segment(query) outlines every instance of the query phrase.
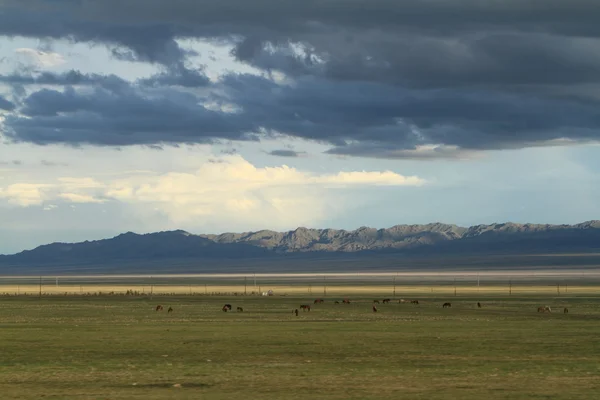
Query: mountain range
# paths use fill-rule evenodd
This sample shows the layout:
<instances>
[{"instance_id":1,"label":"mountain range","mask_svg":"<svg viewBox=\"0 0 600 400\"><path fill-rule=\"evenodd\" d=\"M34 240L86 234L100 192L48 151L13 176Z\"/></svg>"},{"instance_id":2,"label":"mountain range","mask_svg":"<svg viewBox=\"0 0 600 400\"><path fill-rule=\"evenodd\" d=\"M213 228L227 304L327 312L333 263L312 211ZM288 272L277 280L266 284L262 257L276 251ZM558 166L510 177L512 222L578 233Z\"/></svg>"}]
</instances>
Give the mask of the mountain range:
<instances>
[{"instance_id":1,"label":"mountain range","mask_svg":"<svg viewBox=\"0 0 600 400\"><path fill-rule=\"evenodd\" d=\"M395 257L428 256L460 256L494 254L537 254L577 252L582 253L600 252L600 221L596 220L572 225L528 224L506 223L472 226L467 228L449 224L435 223L423 225L398 225L385 229L362 227L355 230L318 229L298 228L292 231L280 232L265 230L254 232L197 235L181 230L142 234L128 232L109 239L76 243L53 243L15 254L0 256L0 267L41 265L58 264L65 265L104 264L166 262L178 260L210 260L224 263L251 259L262 260L283 257L307 260L316 257L342 255L346 258L383 255Z\"/></svg>"}]
</instances>

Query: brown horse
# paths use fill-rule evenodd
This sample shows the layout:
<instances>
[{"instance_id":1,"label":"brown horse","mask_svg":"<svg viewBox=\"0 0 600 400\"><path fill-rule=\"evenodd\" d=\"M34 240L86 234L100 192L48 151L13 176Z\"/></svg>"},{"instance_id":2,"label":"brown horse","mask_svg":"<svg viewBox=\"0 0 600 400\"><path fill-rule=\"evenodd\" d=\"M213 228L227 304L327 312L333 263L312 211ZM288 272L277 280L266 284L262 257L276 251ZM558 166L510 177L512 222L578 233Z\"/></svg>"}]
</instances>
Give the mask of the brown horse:
<instances>
[{"instance_id":1,"label":"brown horse","mask_svg":"<svg viewBox=\"0 0 600 400\"><path fill-rule=\"evenodd\" d=\"M243 308L241 307L237 307L237 311L239 312L243 312Z\"/></svg>"},{"instance_id":2,"label":"brown horse","mask_svg":"<svg viewBox=\"0 0 600 400\"><path fill-rule=\"evenodd\" d=\"M324 302L324 300L322 299L316 299L315 301L314 299L314 304L319 304Z\"/></svg>"},{"instance_id":3,"label":"brown horse","mask_svg":"<svg viewBox=\"0 0 600 400\"><path fill-rule=\"evenodd\" d=\"M565 314L569 312L568 310L569 309L565 307L563 312L565 313Z\"/></svg>"},{"instance_id":4,"label":"brown horse","mask_svg":"<svg viewBox=\"0 0 600 400\"><path fill-rule=\"evenodd\" d=\"M374 305L376 303L377 304L381 303L377 300L373 300Z\"/></svg>"},{"instance_id":5,"label":"brown horse","mask_svg":"<svg viewBox=\"0 0 600 400\"><path fill-rule=\"evenodd\" d=\"M310 305L300 305L300 307L299 308L304 310L302 311L310 311L311 308Z\"/></svg>"},{"instance_id":6,"label":"brown horse","mask_svg":"<svg viewBox=\"0 0 600 400\"><path fill-rule=\"evenodd\" d=\"M345 304L350 304L350 300L349 299L345 299L341 302Z\"/></svg>"},{"instance_id":7,"label":"brown horse","mask_svg":"<svg viewBox=\"0 0 600 400\"><path fill-rule=\"evenodd\" d=\"M167 312L169 313L173 312L173 311L172 307L169 307Z\"/></svg>"},{"instance_id":8,"label":"brown horse","mask_svg":"<svg viewBox=\"0 0 600 400\"><path fill-rule=\"evenodd\" d=\"M161 311L163 310L163 306L161 305L157 305L155 311Z\"/></svg>"},{"instance_id":9,"label":"brown horse","mask_svg":"<svg viewBox=\"0 0 600 400\"><path fill-rule=\"evenodd\" d=\"M229 304L225 304L224 307L229 308L227 309L232 310L232 306Z\"/></svg>"},{"instance_id":10,"label":"brown horse","mask_svg":"<svg viewBox=\"0 0 600 400\"><path fill-rule=\"evenodd\" d=\"M478 308L482 308L482 307L480 302L477 302L477 306Z\"/></svg>"},{"instance_id":11,"label":"brown horse","mask_svg":"<svg viewBox=\"0 0 600 400\"><path fill-rule=\"evenodd\" d=\"M339 301L335 301L334 304L339 304Z\"/></svg>"},{"instance_id":12,"label":"brown horse","mask_svg":"<svg viewBox=\"0 0 600 400\"><path fill-rule=\"evenodd\" d=\"M451 303L449 302L447 302L443 304L443 308L450 307L451 307Z\"/></svg>"},{"instance_id":13,"label":"brown horse","mask_svg":"<svg viewBox=\"0 0 600 400\"><path fill-rule=\"evenodd\" d=\"M226 312L230 309L228 307L224 306L223 305L222 311L224 312Z\"/></svg>"},{"instance_id":14,"label":"brown horse","mask_svg":"<svg viewBox=\"0 0 600 400\"><path fill-rule=\"evenodd\" d=\"M538 312L543 312L541 313L547 312L551 312L551 308L547 306L543 306L545 307L538 307Z\"/></svg>"},{"instance_id":15,"label":"brown horse","mask_svg":"<svg viewBox=\"0 0 600 400\"><path fill-rule=\"evenodd\" d=\"M411 304L417 304L418 306L419 302L418 300L413 300L412 299Z\"/></svg>"},{"instance_id":16,"label":"brown horse","mask_svg":"<svg viewBox=\"0 0 600 400\"><path fill-rule=\"evenodd\" d=\"M295 313L296 316L298 316L298 309L296 309L292 312Z\"/></svg>"},{"instance_id":17,"label":"brown horse","mask_svg":"<svg viewBox=\"0 0 600 400\"><path fill-rule=\"evenodd\" d=\"M372 306L373 312L377 312L378 311L376 306L374 305Z\"/></svg>"},{"instance_id":18,"label":"brown horse","mask_svg":"<svg viewBox=\"0 0 600 400\"><path fill-rule=\"evenodd\" d=\"M382 303L386 304L390 302L391 300L388 298L385 299L384 300L383 298Z\"/></svg>"}]
</instances>

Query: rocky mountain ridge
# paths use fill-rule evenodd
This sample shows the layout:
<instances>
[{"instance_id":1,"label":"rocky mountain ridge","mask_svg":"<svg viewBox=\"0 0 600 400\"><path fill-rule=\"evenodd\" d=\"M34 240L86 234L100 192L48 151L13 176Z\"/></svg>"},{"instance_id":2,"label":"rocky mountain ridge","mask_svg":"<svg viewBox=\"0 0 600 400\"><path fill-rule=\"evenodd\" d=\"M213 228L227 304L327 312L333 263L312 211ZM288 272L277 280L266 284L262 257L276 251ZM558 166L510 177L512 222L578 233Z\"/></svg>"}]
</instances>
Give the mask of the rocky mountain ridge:
<instances>
[{"instance_id":1,"label":"rocky mountain ridge","mask_svg":"<svg viewBox=\"0 0 600 400\"><path fill-rule=\"evenodd\" d=\"M422 225L396 225L386 229L362 227L355 230L311 229L302 227L286 232L263 230L255 232L197 235L181 230L142 234L128 232L109 239L76 243L53 243L15 254L0 256L0 264L67 263L97 263L136 260L202 259L225 260L269 257L288 254L303 254L344 253L349 255L370 252L414 254L433 254L510 253L578 251L589 252L600 250L600 221L595 220L572 225L527 224L505 223L472 226L467 228L449 224L437 223Z\"/></svg>"}]
</instances>

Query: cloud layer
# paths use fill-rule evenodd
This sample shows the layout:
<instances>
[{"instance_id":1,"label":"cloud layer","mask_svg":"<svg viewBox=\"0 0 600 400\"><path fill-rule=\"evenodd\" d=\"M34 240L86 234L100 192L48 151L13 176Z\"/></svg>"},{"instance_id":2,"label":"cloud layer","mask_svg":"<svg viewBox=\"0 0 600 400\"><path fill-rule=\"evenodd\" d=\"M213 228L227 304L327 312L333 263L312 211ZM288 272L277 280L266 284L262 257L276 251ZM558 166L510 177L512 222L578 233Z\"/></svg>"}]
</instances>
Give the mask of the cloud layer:
<instances>
[{"instance_id":1,"label":"cloud layer","mask_svg":"<svg viewBox=\"0 0 600 400\"><path fill-rule=\"evenodd\" d=\"M378 186L420 186L426 182L415 176L403 176L390 171L376 172L357 171L332 174L313 174L286 166L258 168L239 156L229 156L222 158L209 160L194 172L142 173L125 177L66 177L40 182L15 182L0 188L0 198L15 206L39 206L48 211L56 210L56 202L80 204L97 204L119 202L166 215L172 223L181 224L196 220L206 223L240 220L259 223L266 218L275 221L277 226L291 226L317 220L328 214L335 214L335 206L340 204L335 198L333 191L337 190Z\"/></svg>"},{"instance_id":2,"label":"cloud layer","mask_svg":"<svg viewBox=\"0 0 600 400\"><path fill-rule=\"evenodd\" d=\"M387 158L462 158L480 150L518 148L566 142L597 141L600 137L600 3L590 0L507 1L482 3L474 0L339 0L312 2L265 0L259 2L176 0L167 7L159 0L83 2L57 1L8 2L0 16L0 36L67 40L109 47L114 58L156 65L161 72L131 83L118 77L87 74L77 71L55 74L42 69L62 62L60 54L20 50L35 61L38 70L0 76L0 81L13 88L31 86L21 98L0 97L0 108L7 114L3 126L4 135L14 141L119 146L132 144L207 143L224 140L251 140L286 135L329 144L331 154ZM202 66L191 63L196 51L181 44L184 39L205 41L230 48L236 59L263 72L262 76L223 72L217 82L209 80Z\"/></svg>"}]
</instances>

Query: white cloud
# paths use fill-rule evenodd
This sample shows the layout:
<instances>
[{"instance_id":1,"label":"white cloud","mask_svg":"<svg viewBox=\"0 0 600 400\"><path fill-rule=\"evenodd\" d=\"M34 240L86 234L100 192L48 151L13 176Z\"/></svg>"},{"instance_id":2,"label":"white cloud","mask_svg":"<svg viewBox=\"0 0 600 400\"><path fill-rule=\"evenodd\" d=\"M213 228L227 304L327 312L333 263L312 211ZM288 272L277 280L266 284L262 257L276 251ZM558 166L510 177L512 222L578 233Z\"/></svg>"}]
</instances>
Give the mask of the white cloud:
<instances>
[{"instance_id":1,"label":"white cloud","mask_svg":"<svg viewBox=\"0 0 600 400\"><path fill-rule=\"evenodd\" d=\"M4 191L0 191L0 197L7 198L11 204L22 206L40 205L49 201L63 201L71 203L104 203L110 201L130 205L138 213L163 215L174 224L179 225L194 221L203 226L214 224L239 222L254 225L267 225L274 228L309 224L342 211L342 205L332 189L357 188L368 186L418 186L425 182L416 176L406 177L391 171L376 172L358 171L333 174L308 172L284 165L272 167L257 167L238 155L210 158L193 171L160 173L147 171L143 174L119 175L99 175L95 178L87 177L60 177L44 184L19 183L11 185Z\"/></svg>"},{"instance_id":2,"label":"white cloud","mask_svg":"<svg viewBox=\"0 0 600 400\"><path fill-rule=\"evenodd\" d=\"M98 198L93 194L88 192L92 189L103 189L104 185L90 178L74 178L66 177L56 179L57 183L17 183L11 184L4 188L0 187L0 199L5 198L9 204L25 207L40 205L47 201L55 199L61 199L75 203L100 203L106 201Z\"/></svg>"},{"instance_id":3,"label":"white cloud","mask_svg":"<svg viewBox=\"0 0 600 400\"><path fill-rule=\"evenodd\" d=\"M76 189L84 189L99 188L103 187L103 184L91 178L87 177L82 178L66 177L57 178L61 185L61 186Z\"/></svg>"},{"instance_id":4,"label":"white cloud","mask_svg":"<svg viewBox=\"0 0 600 400\"><path fill-rule=\"evenodd\" d=\"M425 183L424 180L416 176L411 176L407 177L395 173L391 171L377 172L341 172L335 175L327 175L313 178L314 182L319 183L326 184L329 186L360 185L391 186L400 186L404 185L415 186L419 186Z\"/></svg>"},{"instance_id":5,"label":"white cloud","mask_svg":"<svg viewBox=\"0 0 600 400\"><path fill-rule=\"evenodd\" d=\"M93 196L89 195L73 193L61 193L57 196L59 197L74 203L102 203L106 201L107 200L94 198Z\"/></svg>"},{"instance_id":6,"label":"white cloud","mask_svg":"<svg viewBox=\"0 0 600 400\"><path fill-rule=\"evenodd\" d=\"M355 172L317 175L286 166L258 168L239 156L228 156L215 161L206 162L197 171L188 173L171 172L163 174L139 176L113 181L105 193L107 197L134 204L148 204L166 214L175 222L185 222L192 218L199 218L208 221L216 221L222 219L235 219L267 224L273 227L273 223L287 226L305 223L323 217L327 211L328 202L334 198L326 191L329 187L348 188L369 185L418 185L424 182L417 177L406 177L389 171L383 172Z\"/></svg>"},{"instance_id":7,"label":"white cloud","mask_svg":"<svg viewBox=\"0 0 600 400\"><path fill-rule=\"evenodd\" d=\"M8 186L4 189L0 187L0 198L7 199L8 203L11 204L26 207L26 206L39 205L43 203L46 197L45 191L43 190L53 186L52 185L44 184L16 183Z\"/></svg>"},{"instance_id":8,"label":"white cloud","mask_svg":"<svg viewBox=\"0 0 600 400\"><path fill-rule=\"evenodd\" d=\"M30 48L18 48L14 51L20 57L25 59L27 63L46 68L58 66L64 64L66 61L63 56L57 53L51 52L47 52Z\"/></svg>"}]
</instances>

